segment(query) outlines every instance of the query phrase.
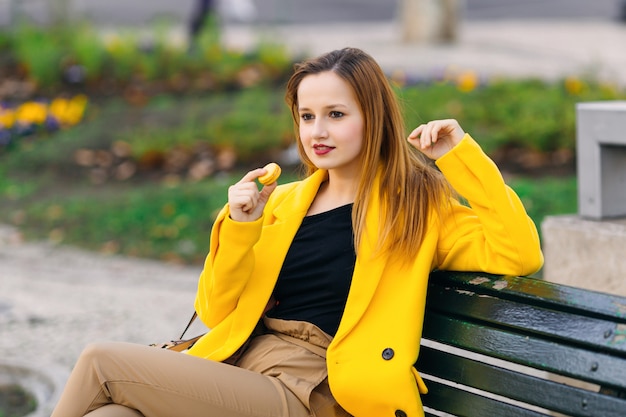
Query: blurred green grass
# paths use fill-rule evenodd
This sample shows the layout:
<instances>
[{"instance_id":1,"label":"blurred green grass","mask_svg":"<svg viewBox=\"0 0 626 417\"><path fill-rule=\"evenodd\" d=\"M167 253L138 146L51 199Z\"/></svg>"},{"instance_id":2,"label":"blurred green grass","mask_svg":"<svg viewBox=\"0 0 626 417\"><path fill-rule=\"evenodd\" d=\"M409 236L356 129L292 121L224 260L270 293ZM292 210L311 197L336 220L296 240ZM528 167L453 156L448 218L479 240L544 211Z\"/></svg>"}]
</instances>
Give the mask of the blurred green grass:
<instances>
[{"instance_id":1,"label":"blurred green grass","mask_svg":"<svg viewBox=\"0 0 626 417\"><path fill-rule=\"evenodd\" d=\"M208 249L210 231L217 212L225 204L228 186L239 179L243 173L234 172L229 175L193 183L163 184L159 183L133 184L120 184L94 189L82 186L74 188L71 193L52 193L24 199L19 198L19 185L0 183L3 194L1 222L17 224L27 239L47 239L53 242L78 246L90 250L185 263L201 263ZM533 178L516 177L508 180L508 184L517 192L538 228L546 215L577 213L576 180L575 176ZM296 179L296 174L287 173L281 177L281 182ZM11 205L5 200L13 200ZM12 186L18 189L11 191Z\"/></svg>"}]
</instances>

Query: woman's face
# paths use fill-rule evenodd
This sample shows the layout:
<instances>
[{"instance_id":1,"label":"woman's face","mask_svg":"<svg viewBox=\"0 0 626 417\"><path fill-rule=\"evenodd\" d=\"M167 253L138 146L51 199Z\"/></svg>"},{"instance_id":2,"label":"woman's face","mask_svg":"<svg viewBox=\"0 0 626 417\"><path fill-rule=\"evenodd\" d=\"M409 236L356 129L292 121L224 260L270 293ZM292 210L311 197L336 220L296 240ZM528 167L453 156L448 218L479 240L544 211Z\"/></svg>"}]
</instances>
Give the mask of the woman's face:
<instances>
[{"instance_id":1,"label":"woman's face","mask_svg":"<svg viewBox=\"0 0 626 417\"><path fill-rule=\"evenodd\" d=\"M345 175L357 176L360 170L360 157L364 140L364 120L351 86L332 71L308 75L300 82L297 92L298 111L300 119L299 128L301 143L307 156L317 167Z\"/></svg>"}]
</instances>

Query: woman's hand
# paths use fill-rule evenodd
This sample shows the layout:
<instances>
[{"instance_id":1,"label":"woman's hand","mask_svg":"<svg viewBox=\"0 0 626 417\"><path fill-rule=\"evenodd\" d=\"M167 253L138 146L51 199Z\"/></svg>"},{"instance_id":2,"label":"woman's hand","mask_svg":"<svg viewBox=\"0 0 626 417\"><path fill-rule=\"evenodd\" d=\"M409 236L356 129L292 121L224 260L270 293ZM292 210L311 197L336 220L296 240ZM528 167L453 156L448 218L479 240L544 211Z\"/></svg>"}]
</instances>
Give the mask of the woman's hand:
<instances>
[{"instance_id":1,"label":"woman's hand","mask_svg":"<svg viewBox=\"0 0 626 417\"><path fill-rule=\"evenodd\" d=\"M228 191L228 200L231 219L242 222L249 222L254 221L260 218L264 208L271 194L277 186L276 182L266 185L259 191L257 184L254 180L267 173L263 167L249 172L238 182L230 187Z\"/></svg>"},{"instance_id":2,"label":"woman's hand","mask_svg":"<svg viewBox=\"0 0 626 417\"><path fill-rule=\"evenodd\" d=\"M412 145L429 158L435 160L441 157L449 151L461 141L465 134L457 121L453 119L447 119L443 120L435 120L419 126L411 132L407 139Z\"/></svg>"}]
</instances>

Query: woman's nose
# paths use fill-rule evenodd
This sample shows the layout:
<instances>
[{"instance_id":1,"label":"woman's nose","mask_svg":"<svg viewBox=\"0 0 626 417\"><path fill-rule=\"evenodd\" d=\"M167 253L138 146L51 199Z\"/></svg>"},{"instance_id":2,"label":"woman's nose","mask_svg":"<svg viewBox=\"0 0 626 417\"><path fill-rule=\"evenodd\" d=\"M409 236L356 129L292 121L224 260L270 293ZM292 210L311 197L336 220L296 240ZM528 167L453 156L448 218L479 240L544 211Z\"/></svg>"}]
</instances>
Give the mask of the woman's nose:
<instances>
[{"instance_id":1,"label":"woman's nose","mask_svg":"<svg viewBox=\"0 0 626 417\"><path fill-rule=\"evenodd\" d=\"M324 138L328 137L328 132L324 122L318 119L316 119L316 120L313 127L312 133L312 137L317 139L318 138Z\"/></svg>"}]
</instances>

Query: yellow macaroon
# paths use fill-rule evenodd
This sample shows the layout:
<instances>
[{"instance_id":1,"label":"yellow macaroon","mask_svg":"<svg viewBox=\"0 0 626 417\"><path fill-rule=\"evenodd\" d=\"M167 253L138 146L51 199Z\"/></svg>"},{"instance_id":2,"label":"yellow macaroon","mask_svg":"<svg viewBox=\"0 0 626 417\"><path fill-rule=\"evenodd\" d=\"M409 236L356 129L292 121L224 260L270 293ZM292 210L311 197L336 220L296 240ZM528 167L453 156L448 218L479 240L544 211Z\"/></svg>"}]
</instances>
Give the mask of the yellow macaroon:
<instances>
[{"instance_id":1,"label":"yellow macaroon","mask_svg":"<svg viewBox=\"0 0 626 417\"><path fill-rule=\"evenodd\" d=\"M279 165L273 162L268 164L263 168L268 172L265 174L258 178L259 182L264 185L271 184L277 180L281 174L281 169Z\"/></svg>"}]
</instances>

